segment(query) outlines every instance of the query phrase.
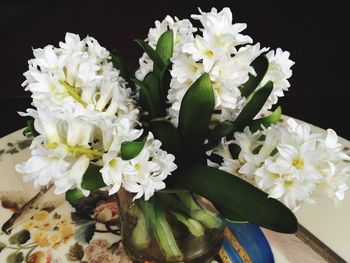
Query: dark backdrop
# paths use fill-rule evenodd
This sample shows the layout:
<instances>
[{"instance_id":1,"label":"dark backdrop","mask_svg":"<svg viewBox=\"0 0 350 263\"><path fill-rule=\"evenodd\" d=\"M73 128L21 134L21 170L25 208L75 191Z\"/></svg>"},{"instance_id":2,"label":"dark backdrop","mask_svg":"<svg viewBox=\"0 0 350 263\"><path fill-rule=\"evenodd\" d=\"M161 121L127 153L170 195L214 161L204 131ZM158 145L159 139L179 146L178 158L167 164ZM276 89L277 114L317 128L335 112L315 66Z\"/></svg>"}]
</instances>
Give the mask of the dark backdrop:
<instances>
[{"instance_id":1,"label":"dark backdrop","mask_svg":"<svg viewBox=\"0 0 350 263\"><path fill-rule=\"evenodd\" d=\"M30 104L29 94L23 91L21 84L24 79L22 74L27 68L27 60L32 57L32 48L42 47L48 44L57 45L67 31L78 33L82 36L88 34L98 39L100 43L108 48L116 48L124 55L130 68L136 69L141 51L131 39L137 37L144 38L156 19L163 19L167 14L185 18L196 12L197 5L208 11L212 5L220 9L226 6L232 8L235 22L245 22L249 25L246 31L254 40L272 48L280 47L291 52L291 59L295 61L290 90L280 102L286 114L299 118L325 128L332 127L342 136L350 140L349 107L350 90L349 83L349 44L348 40L350 27L350 0L289 1L273 0L190 1L146 0L140 1L116 0L110 1L64 0L56 1L2 0L0 4L0 73L1 78L0 99L1 120L0 137L24 126L24 121L15 111L26 109Z\"/></svg>"}]
</instances>

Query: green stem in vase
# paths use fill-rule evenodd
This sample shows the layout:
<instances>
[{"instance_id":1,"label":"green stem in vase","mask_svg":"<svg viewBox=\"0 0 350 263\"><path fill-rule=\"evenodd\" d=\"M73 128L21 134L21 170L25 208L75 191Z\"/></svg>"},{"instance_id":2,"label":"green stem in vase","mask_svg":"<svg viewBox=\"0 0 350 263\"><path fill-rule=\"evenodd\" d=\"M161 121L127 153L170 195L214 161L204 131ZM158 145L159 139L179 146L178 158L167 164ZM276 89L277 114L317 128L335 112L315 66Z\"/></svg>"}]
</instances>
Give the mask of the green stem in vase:
<instances>
[{"instance_id":1,"label":"green stem in vase","mask_svg":"<svg viewBox=\"0 0 350 263\"><path fill-rule=\"evenodd\" d=\"M149 225L142 211L135 206L134 209L135 209L134 213L137 218L137 222L135 227L133 230L131 239L134 246L139 249L144 249L148 247L150 243L151 238L150 237L150 232Z\"/></svg>"},{"instance_id":2,"label":"green stem in vase","mask_svg":"<svg viewBox=\"0 0 350 263\"><path fill-rule=\"evenodd\" d=\"M206 227L210 229L215 229L223 227L223 223L221 219L216 213L212 212L205 208L199 205L192 194L188 192L181 192L177 193L178 197L184 205L188 210L189 214L189 216L196 220L200 222Z\"/></svg>"},{"instance_id":3,"label":"green stem in vase","mask_svg":"<svg viewBox=\"0 0 350 263\"><path fill-rule=\"evenodd\" d=\"M167 260L182 260L183 256L177 244L173 234L170 226L166 219L164 212L161 208L156 205L154 198L152 198L147 201L140 199L137 202L152 230L154 235L163 254Z\"/></svg>"},{"instance_id":4,"label":"green stem in vase","mask_svg":"<svg viewBox=\"0 0 350 263\"><path fill-rule=\"evenodd\" d=\"M185 225L188 229L190 233L196 237L199 237L203 235L204 233L204 228L202 224L196 220L183 214L175 212L172 212L172 213L176 218L179 221Z\"/></svg>"}]
</instances>

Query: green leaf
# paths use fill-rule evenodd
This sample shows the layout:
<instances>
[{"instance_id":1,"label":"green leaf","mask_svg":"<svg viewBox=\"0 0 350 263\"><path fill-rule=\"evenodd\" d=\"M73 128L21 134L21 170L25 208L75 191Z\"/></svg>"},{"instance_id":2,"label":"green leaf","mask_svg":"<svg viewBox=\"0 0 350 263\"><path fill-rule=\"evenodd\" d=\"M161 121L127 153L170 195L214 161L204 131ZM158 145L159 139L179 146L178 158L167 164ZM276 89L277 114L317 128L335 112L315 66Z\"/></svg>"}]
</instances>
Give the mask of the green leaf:
<instances>
[{"instance_id":1,"label":"green leaf","mask_svg":"<svg viewBox=\"0 0 350 263\"><path fill-rule=\"evenodd\" d=\"M272 124L276 124L279 120L282 114L282 108L279 106L278 106L273 113L266 117L257 119L252 121L249 125L250 130L253 132L254 132L262 128L263 125L266 128L270 127Z\"/></svg>"},{"instance_id":2,"label":"green leaf","mask_svg":"<svg viewBox=\"0 0 350 263\"><path fill-rule=\"evenodd\" d=\"M67 260L70 262L79 261L79 262L83 259L84 255L84 251L82 246L78 243L77 242L69 248L69 252L66 255Z\"/></svg>"},{"instance_id":3,"label":"green leaf","mask_svg":"<svg viewBox=\"0 0 350 263\"><path fill-rule=\"evenodd\" d=\"M180 154L182 150L181 147L181 142L180 137L176 129L167 119L161 118L156 118L158 119L153 119L150 123L150 130L154 134L155 138L161 141L162 143L161 148L166 151L173 154L177 157L181 157Z\"/></svg>"},{"instance_id":4,"label":"green leaf","mask_svg":"<svg viewBox=\"0 0 350 263\"><path fill-rule=\"evenodd\" d=\"M76 188L74 189L68 190L65 194L65 199L69 202L73 202L79 200L84 197L84 196L81 190Z\"/></svg>"},{"instance_id":5,"label":"green leaf","mask_svg":"<svg viewBox=\"0 0 350 263\"><path fill-rule=\"evenodd\" d=\"M250 96L258 86L262 80L266 73L268 68L269 64L268 60L264 53L262 54L256 58L251 64L251 65L254 69L256 73L256 76L249 74L249 78L247 82L245 83L239 88L242 96L246 97L246 98Z\"/></svg>"},{"instance_id":6,"label":"green leaf","mask_svg":"<svg viewBox=\"0 0 350 263\"><path fill-rule=\"evenodd\" d=\"M101 175L100 171L101 167L91 163L90 162L89 166L85 172L81 183L81 188L85 190L88 190L92 192L106 186ZM83 193L80 189L76 188L77 189L72 189L67 191L65 195L66 200L70 202L73 202L79 200L84 197Z\"/></svg>"},{"instance_id":7,"label":"green leaf","mask_svg":"<svg viewBox=\"0 0 350 263\"><path fill-rule=\"evenodd\" d=\"M101 175L100 171L101 167L94 164L90 163L88 168L85 173L84 172L83 179L81 184L81 188L87 190L91 191L95 191L101 188L106 186Z\"/></svg>"},{"instance_id":8,"label":"green leaf","mask_svg":"<svg viewBox=\"0 0 350 263\"><path fill-rule=\"evenodd\" d=\"M24 136L27 136L28 132L29 133L34 137L38 136L40 134L35 130L34 123L34 119L31 119L27 121L27 127L22 131L24 132L22 132Z\"/></svg>"},{"instance_id":9,"label":"green leaf","mask_svg":"<svg viewBox=\"0 0 350 263\"><path fill-rule=\"evenodd\" d=\"M160 88L160 81L156 75L152 72L148 73L150 74L147 74L143 81L143 82L148 90L150 95L152 96L152 100L157 113L159 112L161 107ZM140 92L140 97L145 95L143 91L141 94ZM143 100L146 98L139 98Z\"/></svg>"},{"instance_id":10,"label":"green leaf","mask_svg":"<svg viewBox=\"0 0 350 263\"><path fill-rule=\"evenodd\" d=\"M183 187L210 200L213 203L218 205L223 214L227 215L233 213L240 218L243 218L257 225L276 231L284 233L296 233L298 226L298 222L295 216L289 209L276 199L268 198L267 194L240 178L215 168L198 165L193 165L181 171L176 180L180 187ZM228 217L228 219L234 220L235 218Z\"/></svg>"},{"instance_id":11,"label":"green leaf","mask_svg":"<svg viewBox=\"0 0 350 263\"><path fill-rule=\"evenodd\" d=\"M121 156L123 160L129 160L135 158L142 150L145 144L145 141L126 141L121 144Z\"/></svg>"},{"instance_id":12,"label":"green leaf","mask_svg":"<svg viewBox=\"0 0 350 263\"><path fill-rule=\"evenodd\" d=\"M162 105L164 107L164 111L165 110L167 98L168 91L170 87L170 82L172 78L169 70L171 67L171 63L169 63L169 65L162 70L161 70L159 74L160 84L160 94Z\"/></svg>"},{"instance_id":13,"label":"green leaf","mask_svg":"<svg viewBox=\"0 0 350 263\"><path fill-rule=\"evenodd\" d=\"M208 138L208 143L207 145L208 149L216 145L220 142L221 138L225 137L230 134L232 134L235 130L235 126L232 122L228 121L224 121L215 126L215 128L214 129L210 131Z\"/></svg>"},{"instance_id":14,"label":"green leaf","mask_svg":"<svg viewBox=\"0 0 350 263\"><path fill-rule=\"evenodd\" d=\"M234 143L233 143L229 145L229 151L232 157L232 159L238 159L239 154L241 150L240 146Z\"/></svg>"},{"instance_id":15,"label":"green leaf","mask_svg":"<svg viewBox=\"0 0 350 263\"><path fill-rule=\"evenodd\" d=\"M162 59L154 49L148 44L144 41L140 39L135 39L134 41L143 49L155 64L155 65L161 69L165 67L165 64L164 64Z\"/></svg>"},{"instance_id":16,"label":"green leaf","mask_svg":"<svg viewBox=\"0 0 350 263\"><path fill-rule=\"evenodd\" d=\"M85 243L89 243L89 242L92 238L96 229L95 221L92 221L80 226L77 230L75 234L75 239L80 242Z\"/></svg>"},{"instance_id":17,"label":"green leaf","mask_svg":"<svg viewBox=\"0 0 350 263\"><path fill-rule=\"evenodd\" d=\"M141 107L145 110L150 112L151 118L155 118L157 116L158 112L156 106L156 104L153 98L149 88L145 83L135 78L132 78L132 81L140 87L140 100L139 100Z\"/></svg>"},{"instance_id":18,"label":"green leaf","mask_svg":"<svg viewBox=\"0 0 350 263\"><path fill-rule=\"evenodd\" d=\"M221 205L214 204L214 205L219 212L220 210L220 214L228 221L235 223L248 223L250 222L245 219L244 219L239 216L238 216L236 212L232 210L226 210L219 206Z\"/></svg>"},{"instance_id":19,"label":"green leaf","mask_svg":"<svg viewBox=\"0 0 350 263\"><path fill-rule=\"evenodd\" d=\"M273 89L273 85L272 81L268 81L263 87L258 89L244 107L237 118L234 123L235 124L237 128L236 130L241 130L248 125L259 112L264 105L266 101L270 95Z\"/></svg>"},{"instance_id":20,"label":"green leaf","mask_svg":"<svg viewBox=\"0 0 350 263\"><path fill-rule=\"evenodd\" d=\"M173 42L174 44L173 36L173 32L172 30L168 30L161 35L157 43L156 48L156 52L162 60L164 65L166 65L168 64L173 53Z\"/></svg>"},{"instance_id":21,"label":"green leaf","mask_svg":"<svg viewBox=\"0 0 350 263\"><path fill-rule=\"evenodd\" d=\"M154 73L159 77L160 83L160 89L161 105L165 105L167 95L171 78L169 70L170 64L171 66L170 60L173 54L173 47L174 41L173 36L173 32L172 30L168 30L161 35L157 43L156 47L156 51L162 60L165 66L163 68L155 67L154 68ZM165 112L165 107L164 107L163 111Z\"/></svg>"},{"instance_id":22,"label":"green leaf","mask_svg":"<svg viewBox=\"0 0 350 263\"><path fill-rule=\"evenodd\" d=\"M30 232L27 230L24 229L16 233L9 237L9 240L10 244L15 244L19 245L24 244L30 239Z\"/></svg>"},{"instance_id":23,"label":"green leaf","mask_svg":"<svg viewBox=\"0 0 350 263\"><path fill-rule=\"evenodd\" d=\"M129 85L133 86L133 83L131 82L130 77L131 74L130 73L126 66L124 59L122 58L120 54L117 50L113 49L110 53L111 58L110 60L113 64L114 68L118 69L120 73L120 76L127 81ZM131 87L133 88L135 87Z\"/></svg>"},{"instance_id":24,"label":"green leaf","mask_svg":"<svg viewBox=\"0 0 350 263\"><path fill-rule=\"evenodd\" d=\"M179 124L178 129L183 142L188 148L190 152L197 150L201 147L208 133L208 128L215 104L214 92L212 86L208 73L205 73L195 81L186 93L182 101L179 116Z\"/></svg>"}]
</instances>

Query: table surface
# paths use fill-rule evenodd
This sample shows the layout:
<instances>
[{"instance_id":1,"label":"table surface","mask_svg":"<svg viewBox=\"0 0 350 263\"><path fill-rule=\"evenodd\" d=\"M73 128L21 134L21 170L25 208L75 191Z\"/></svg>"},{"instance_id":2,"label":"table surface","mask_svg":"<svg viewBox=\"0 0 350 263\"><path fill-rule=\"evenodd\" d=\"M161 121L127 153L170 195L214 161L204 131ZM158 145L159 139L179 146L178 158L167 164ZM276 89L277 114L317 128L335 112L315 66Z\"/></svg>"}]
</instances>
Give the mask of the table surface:
<instances>
[{"instance_id":1,"label":"table surface","mask_svg":"<svg viewBox=\"0 0 350 263\"><path fill-rule=\"evenodd\" d=\"M324 198L320 198L315 205L305 205L296 215L302 227L296 235L281 234L264 229L262 229L270 244L276 260L276 262L341 262L342 258L347 261L350 261L350 250L348 249L350 245L350 226L347 219L350 218L350 199L348 191L341 207L335 207L332 201ZM31 189L31 184L24 184L19 176L15 177L14 165L19 162L24 161L28 158L29 154L28 148L28 141L21 135L21 131L17 131L0 139L0 166L2 170L2 174L8 178L12 188L17 190L21 187L25 189L26 195L34 194L34 189ZM350 150L350 142L344 139L340 138L340 142ZM316 126L312 126L313 131L320 133L326 132ZM2 181L0 185L0 191L4 191L6 182ZM337 257L338 254L341 258Z\"/></svg>"}]
</instances>

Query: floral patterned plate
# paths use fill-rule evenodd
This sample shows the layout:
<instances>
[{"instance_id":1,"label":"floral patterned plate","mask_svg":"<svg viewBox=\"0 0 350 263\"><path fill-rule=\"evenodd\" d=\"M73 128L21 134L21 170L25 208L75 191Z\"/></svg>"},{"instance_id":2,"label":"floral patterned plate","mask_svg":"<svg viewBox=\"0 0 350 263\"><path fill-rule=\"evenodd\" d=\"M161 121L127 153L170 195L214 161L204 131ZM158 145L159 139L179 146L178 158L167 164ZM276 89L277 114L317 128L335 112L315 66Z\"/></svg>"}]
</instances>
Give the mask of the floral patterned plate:
<instances>
[{"instance_id":1,"label":"floral patterned plate","mask_svg":"<svg viewBox=\"0 0 350 263\"><path fill-rule=\"evenodd\" d=\"M115 198L103 192L94 192L90 197L72 205L65 201L64 196L58 196L53 193L53 187L38 189L33 188L32 182L27 183L23 182L21 176L14 171L15 164L25 161L29 156L29 147L31 140L23 136L20 130L0 139L0 199L1 203L0 210L0 262L16 263L25 262L35 263L64 262L106 263L113 262L130 262L122 247L118 225L118 211ZM234 224L228 223L225 233L224 244L219 254L214 258L216 262L275 262L269 245L260 228L251 224Z\"/></svg>"}]
</instances>

